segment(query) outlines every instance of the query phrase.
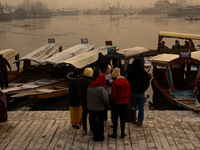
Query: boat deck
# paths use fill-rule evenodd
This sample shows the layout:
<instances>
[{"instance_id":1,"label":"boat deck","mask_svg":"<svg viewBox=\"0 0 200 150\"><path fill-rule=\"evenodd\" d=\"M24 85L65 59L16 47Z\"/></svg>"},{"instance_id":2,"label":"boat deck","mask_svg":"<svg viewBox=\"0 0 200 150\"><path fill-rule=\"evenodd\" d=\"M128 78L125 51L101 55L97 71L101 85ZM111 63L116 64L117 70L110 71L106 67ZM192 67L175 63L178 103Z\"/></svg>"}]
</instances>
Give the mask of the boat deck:
<instances>
[{"instance_id":1,"label":"boat deck","mask_svg":"<svg viewBox=\"0 0 200 150\"><path fill-rule=\"evenodd\" d=\"M165 150L173 149L177 150L192 149L200 149L200 114L189 111L154 111L149 110L145 112L144 127L139 127L131 123L127 123L125 133L128 135L123 139L119 138L120 132L120 127L118 127L118 137L116 140L107 137L108 133L112 133L112 129L110 125L110 110L109 113L109 118L104 129L105 140L102 142L94 142L91 135L87 134L82 137L82 129L77 130L71 127L69 111L8 111L8 121L0 124L0 150L9 150L13 149L20 150L28 149L39 150L39 149L44 150L60 149L71 150L88 150L92 149L98 150L102 149L103 150L107 149L112 150L118 149L119 150L148 149L152 150L157 149L167 149Z\"/></svg>"}]
</instances>

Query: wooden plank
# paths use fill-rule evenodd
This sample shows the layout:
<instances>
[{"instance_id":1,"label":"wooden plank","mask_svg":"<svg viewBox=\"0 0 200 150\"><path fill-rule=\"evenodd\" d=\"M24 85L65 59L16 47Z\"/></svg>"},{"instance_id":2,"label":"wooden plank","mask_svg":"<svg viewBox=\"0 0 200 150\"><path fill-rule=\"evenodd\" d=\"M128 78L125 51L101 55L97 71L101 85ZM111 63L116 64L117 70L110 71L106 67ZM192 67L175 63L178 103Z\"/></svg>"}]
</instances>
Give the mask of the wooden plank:
<instances>
[{"instance_id":1,"label":"wooden plank","mask_svg":"<svg viewBox=\"0 0 200 150\"><path fill-rule=\"evenodd\" d=\"M130 136L130 132L128 131L130 131L130 127L129 126L133 124L131 123L126 123L125 128L126 126L125 131L126 136L123 141L124 147L125 150L134 150L132 148L132 144Z\"/></svg>"},{"instance_id":2,"label":"wooden plank","mask_svg":"<svg viewBox=\"0 0 200 150\"><path fill-rule=\"evenodd\" d=\"M183 150L185 150L186 149L183 143L182 143L180 135L177 133L174 127L175 126L177 122L170 122L172 123L168 123L167 126L168 127L171 134L172 136L173 134L173 138L178 148L178 149Z\"/></svg>"},{"instance_id":3,"label":"wooden plank","mask_svg":"<svg viewBox=\"0 0 200 150\"><path fill-rule=\"evenodd\" d=\"M0 145L1 145L3 140L12 132L13 132L13 129L16 128L16 127L19 123L21 121L8 121L4 123L1 124L4 125L0 130Z\"/></svg>"},{"instance_id":4,"label":"wooden plank","mask_svg":"<svg viewBox=\"0 0 200 150\"><path fill-rule=\"evenodd\" d=\"M48 120L40 120L40 123L36 125L38 126L36 128L38 129L33 136L26 149L33 149L34 145L35 147L37 143L40 138L42 138L42 136L40 135L42 135L44 131L47 127L50 121ZM43 124L40 124L41 123Z\"/></svg>"},{"instance_id":5,"label":"wooden plank","mask_svg":"<svg viewBox=\"0 0 200 150\"><path fill-rule=\"evenodd\" d=\"M26 131L32 123L32 121L26 121L26 123L22 126L24 127L21 127L19 131L15 136L15 139L14 137L6 147L5 150L8 150L13 149L16 143L19 143L19 139L21 139L24 133L25 131L26 133Z\"/></svg>"},{"instance_id":6,"label":"wooden plank","mask_svg":"<svg viewBox=\"0 0 200 150\"><path fill-rule=\"evenodd\" d=\"M182 122L184 123L180 123L181 126L184 131L190 142L195 148L196 149L200 149L200 144L199 146L200 140L199 141L198 137L194 132L190 126L187 122Z\"/></svg>"},{"instance_id":7,"label":"wooden plank","mask_svg":"<svg viewBox=\"0 0 200 150\"><path fill-rule=\"evenodd\" d=\"M11 133L7 136L6 137L1 143L1 148L4 149L8 146L6 145L9 145L10 142L14 139L15 139L15 137L20 130L21 129L22 129L24 125L26 122L27 121L20 121L20 122L17 126L13 128L12 132L9 132Z\"/></svg>"},{"instance_id":8,"label":"wooden plank","mask_svg":"<svg viewBox=\"0 0 200 150\"><path fill-rule=\"evenodd\" d=\"M71 128L68 134L69 134L66 142L64 143L66 143L64 149L71 149L72 145L73 145L77 130L78 129L76 129L71 126ZM78 130L80 130L79 128Z\"/></svg>"},{"instance_id":9,"label":"wooden plank","mask_svg":"<svg viewBox=\"0 0 200 150\"><path fill-rule=\"evenodd\" d=\"M57 142L54 148L56 150L64 149L65 146L67 142L68 136L70 135L71 125L69 122L69 121L66 120L66 121L63 128L62 132L61 132Z\"/></svg>"},{"instance_id":10,"label":"wooden plank","mask_svg":"<svg viewBox=\"0 0 200 150\"><path fill-rule=\"evenodd\" d=\"M129 135L130 133L130 138L132 145L132 149L139 149L139 144L137 136L137 132L138 128L135 127L137 126L130 123L129 128L129 133L130 131Z\"/></svg>"},{"instance_id":11,"label":"wooden plank","mask_svg":"<svg viewBox=\"0 0 200 150\"><path fill-rule=\"evenodd\" d=\"M41 148L43 143L44 143L47 138L48 140L48 136L53 136L52 135L52 132L49 131L51 131L52 127L55 122L55 120L50 120L48 124L45 129L39 137L37 141L33 147L33 149L40 149ZM50 133L50 135L48 134Z\"/></svg>"},{"instance_id":12,"label":"wooden plank","mask_svg":"<svg viewBox=\"0 0 200 150\"><path fill-rule=\"evenodd\" d=\"M54 149L54 147L55 147L57 143L59 138L60 138L61 133L63 132L64 128L66 128L65 123L66 125L66 120L60 120L60 121L57 131L55 131L55 133L50 143L47 148L47 149L51 150L49 149Z\"/></svg>"},{"instance_id":13,"label":"wooden plank","mask_svg":"<svg viewBox=\"0 0 200 150\"><path fill-rule=\"evenodd\" d=\"M157 118L156 120L152 122L151 120L151 122L147 121L146 120L147 124L147 129L146 129L148 134L146 135L149 136L151 135L152 136L152 140L154 140L150 142L153 142L154 145L149 145L148 143L149 146L147 147L152 148L162 149L162 144L160 140L160 138L157 132L157 129L155 128L159 128L157 126L158 123ZM146 138L147 140L149 139L147 138Z\"/></svg>"},{"instance_id":14,"label":"wooden plank","mask_svg":"<svg viewBox=\"0 0 200 150\"><path fill-rule=\"evenodd\" d=\"M34 122L38 122L34 125L36 126L32 126L32 130L29 130L29 135L27 132L26 134L28 135L21 146L20 145L20 150L23 150L28 149L33 146L30 146L34 144L32 144L35 139L34 140L35 135L37 135L40 129L40 127L41 129L43 124L44 124L43 120L34 120Z\"/></svg>"},{"instance_id":15,"label":"wooden plank","mask_svg":"<svg viewBox=\"0 0 200 150\"><path fill-rule=\"evenodd\" d=\"M185 134L184 129L182 129L181 124L184 122L176 122L178 123L174 124L174 127L176 131L181 138L181 140L186 149L195 149L193 145L191 143L187 136Z\"/></svg>"},{"instance_id":16,"label":"wooden plank","mask_svg":"<svg viewBox=\"0 0 200 150\"><path fill-rule=\"evenodd\" d=\"M43 140L42 145L40 149L41 150L46 150L46 149L50 144L53 139L55 134L56 134L56 132L58 129L60 122L60 120L56 120L50 128L47 128L47 132L46 133L44 132L42 136L43 138L44 136Z\"/></svg>"},{"instance_id":17,"label":"wooden plank","mask_svg":"<svg viewBox=\"0 0 200 150\"><path fill-rule=\"evenodd\" d=\"M166 119L159 119L156 125L156 129L159 137L160 139L160 141L162 145L162 149L167 150L171 149L166 136L162 126L161 123L162 123L166 122L164 120Z\"/></svg>"},{"instance_id":18,"label":"wooden plank","mask_svg":"<svg viewBox=\"0 0 200 150\"><path fill-rule=\"evenodd\" d=\"M21 145L27 144L25 143L24 143L26 139L27 139L29 135L32 131L33 129L39 121L40 120L36 120L32 122L29 121L30 123L28 127L26 128L28 129L23 131L25 132L21 131L22 133L21 137L19 137L20 135L19 136L18 134L19 139L16 143L13 148L13 150L20 150L18 149L22 150Z\"/></svg>"}]
</instances>

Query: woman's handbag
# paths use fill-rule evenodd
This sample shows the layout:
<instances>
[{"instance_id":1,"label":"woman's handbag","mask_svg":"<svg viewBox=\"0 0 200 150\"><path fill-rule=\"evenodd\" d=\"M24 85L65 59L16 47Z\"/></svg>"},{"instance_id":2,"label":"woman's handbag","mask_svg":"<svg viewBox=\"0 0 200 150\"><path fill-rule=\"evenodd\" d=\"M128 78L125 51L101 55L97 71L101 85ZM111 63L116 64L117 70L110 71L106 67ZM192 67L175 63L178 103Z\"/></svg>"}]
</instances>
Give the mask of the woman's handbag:
<instances>
[{"instance_id":1,"label":"woman's handbag","mask_svg":"<svg viewBox=\"0 0 200 150\"><path fill-rule=\"evenodd\" d=\"M131 107L128 107L125 114L125 122L136 122L136 113L135 108Z\"/></svg>"}]
</instances>

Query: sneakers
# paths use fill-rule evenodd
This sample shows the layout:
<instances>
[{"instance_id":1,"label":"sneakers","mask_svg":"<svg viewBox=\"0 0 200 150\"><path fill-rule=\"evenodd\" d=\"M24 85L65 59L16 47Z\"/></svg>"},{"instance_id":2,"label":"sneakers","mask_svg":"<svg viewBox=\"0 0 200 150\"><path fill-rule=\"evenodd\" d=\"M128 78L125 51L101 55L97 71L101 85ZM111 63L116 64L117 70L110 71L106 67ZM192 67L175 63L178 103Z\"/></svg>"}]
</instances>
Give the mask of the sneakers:
<instances>
[{"instance_id":1,"label":"sneakers","mask_svg":"<svg viewBox=\"0 0 200 150\"><path fill-rule=\"evenodd\" d=\"M117 138L117 135L113 133L111 134L109 134L108 137L115 138Z\"/></svg>"}]
</instances>

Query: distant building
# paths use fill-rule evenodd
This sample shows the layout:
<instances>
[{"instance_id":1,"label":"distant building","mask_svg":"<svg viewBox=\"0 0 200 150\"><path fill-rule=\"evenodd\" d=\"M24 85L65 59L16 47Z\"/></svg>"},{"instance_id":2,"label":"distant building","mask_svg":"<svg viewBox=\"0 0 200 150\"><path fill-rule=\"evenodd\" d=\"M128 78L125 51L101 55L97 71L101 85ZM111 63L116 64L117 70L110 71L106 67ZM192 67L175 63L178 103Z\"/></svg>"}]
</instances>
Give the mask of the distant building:
<instances>
[{"instance_id":1,"label":"distant building","mask_svg":"<svg viewBox=\"0 0 200 150\"><path fill-rule=\"evenodd\" d=\"M167 0L160 0L155 3L153 8L145 8L140 11L140 14L153 14L168 13L169 12L170 4L171 3Z\"/></svg>"},{"instance_id":2,"label":"distant building","mask_svg":"<svg viewBox=\"0 0 200 150\"><path fill-rule=\"evenodd\" d=\"M154 4L155 8L159 9L161 13L168 13L169 12L170 2L167 0L162 0L158 1Z\"/></svg>"},{"instance_id":3,"label":"distant building","mask_svg":"<svg viewBox=\"0 0 200 150\"><path fill-rule=\"evenodd\" d=\"M20 8L19 8L13 12L12 13L12 18L19 19L23 19L27 18L28 14L27 13L24 9Z\"/></svg>"}]
</instances>

